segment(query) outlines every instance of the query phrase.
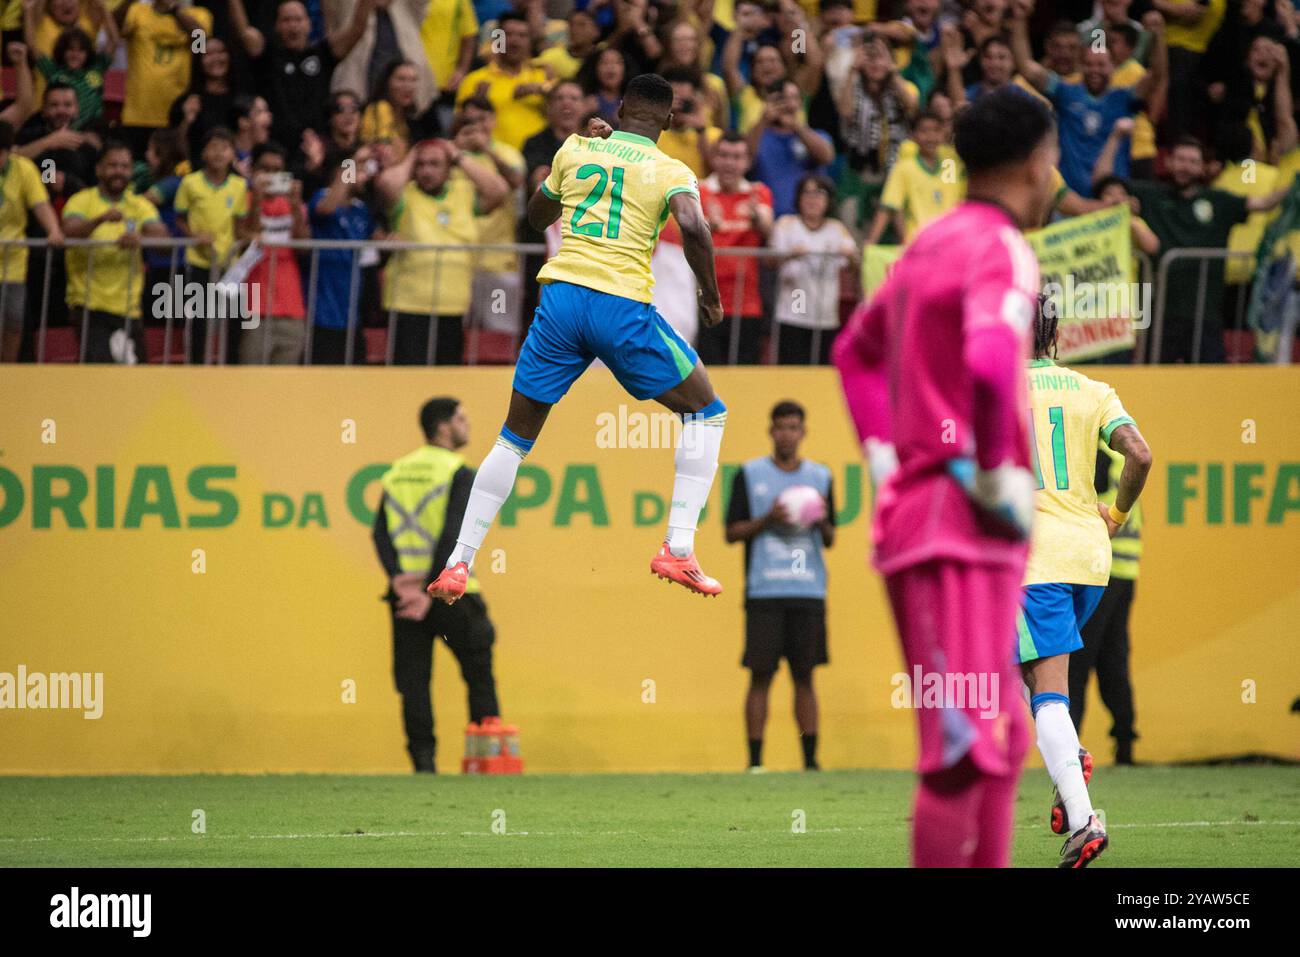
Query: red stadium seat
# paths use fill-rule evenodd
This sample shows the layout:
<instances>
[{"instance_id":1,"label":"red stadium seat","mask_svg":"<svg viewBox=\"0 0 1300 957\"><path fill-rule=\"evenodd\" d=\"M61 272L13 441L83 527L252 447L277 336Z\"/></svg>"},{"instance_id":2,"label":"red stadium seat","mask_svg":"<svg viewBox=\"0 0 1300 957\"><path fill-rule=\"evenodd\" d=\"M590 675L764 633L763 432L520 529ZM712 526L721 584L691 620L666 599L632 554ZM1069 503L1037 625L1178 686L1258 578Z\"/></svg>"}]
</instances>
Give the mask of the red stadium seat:
<instances>
[{"instance_id":1,"label":"red stadium seat","mask_svg":"<svg viewBox=\"0 0 1300 957\"><path fill-rule=\"evenodd\" d=\"M126 75L124 70L118 69L111 69L104 76L103 98L106 103L120 103L124 102L125 95Z\"/></svg>"},{"instance_id":2,"label":"red stadium seat","mask_svg":"<svg viewBox=\"0 0 1300 957\"><path fill-rule=\"evenodd\" d=\"M367 328L364 331L366 346L366 361L370 364L385 364L388 332L386 327Z\"/></svg>"},{"instance_id":3,"label":"red stadium seat","mask_svg":"<svg viewBox=\"0 0 1300 957\"><path fill-rule=\"evenodd\" d=\"M58 363L75 363L79 361L80 354L78 337L71 327L53 327L46 330L44 361Z\"/></svg>"},{"instance_id":4,"label":"red stadium seat","mask_svg":"<svg viewBox=\"0 0 1300 957\"><path fill-rule=\"evenodd\" d=\"M161 326L145 326L144 332L148 361L152 364L162 364L165 352L164 347L166 339L166 328ZM184 364L186 360L184 344L184 329L173 329L171 348L171 353L168 358L169 364Z\"/></svg>"},{"instance_id":5,"label":"red stadium seat","mask_svg":"<svg viewBox=\"0 0 1300 957\"><path fill-rule=\"evenodd\" d=\"M1228 363L1249 363L1253 361L1254 339L1254 334L1247 330L1225 330L1223 334L1226 359Z\"/></svg>"},{"instance_id":6,"label":"red stadium seat","mask_svg":"<svg viewBox=\"0 0 1300 957\"><path fill-rule=\"evenodd\" d=\"M506 333L473 329L468 332L467 358L471 356L475 357L476 364L514 364L516 349L514 337Z\"/></svg>"}]
</instances>

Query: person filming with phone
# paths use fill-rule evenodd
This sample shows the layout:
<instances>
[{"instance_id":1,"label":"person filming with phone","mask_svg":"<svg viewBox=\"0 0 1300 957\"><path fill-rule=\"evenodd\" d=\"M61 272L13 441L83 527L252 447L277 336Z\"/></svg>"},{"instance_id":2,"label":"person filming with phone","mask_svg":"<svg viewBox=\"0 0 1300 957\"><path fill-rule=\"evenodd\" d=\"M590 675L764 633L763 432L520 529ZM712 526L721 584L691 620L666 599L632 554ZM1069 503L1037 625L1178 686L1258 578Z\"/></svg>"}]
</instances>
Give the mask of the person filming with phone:
<instances>
[{"instance_id":1,"label":"person filming with phone","mask_svg":"<svg viewBox=\"0 0 1300 957\"><path fill-rule=\"evenodd\" d=\"M286 170L286 151L276 142L260 144L253 152L252 187L249 215L243 224L243 238L257 241L261 253L247 274L246 292L241 290L240 297L245 329L240 342L240 360L242 364L299 364L302 360L306 336L305 314L300 273L294 249L266 245L293 239L307 239L311 234L302 194L302 183Z\"/></svg>"}]
</instances>

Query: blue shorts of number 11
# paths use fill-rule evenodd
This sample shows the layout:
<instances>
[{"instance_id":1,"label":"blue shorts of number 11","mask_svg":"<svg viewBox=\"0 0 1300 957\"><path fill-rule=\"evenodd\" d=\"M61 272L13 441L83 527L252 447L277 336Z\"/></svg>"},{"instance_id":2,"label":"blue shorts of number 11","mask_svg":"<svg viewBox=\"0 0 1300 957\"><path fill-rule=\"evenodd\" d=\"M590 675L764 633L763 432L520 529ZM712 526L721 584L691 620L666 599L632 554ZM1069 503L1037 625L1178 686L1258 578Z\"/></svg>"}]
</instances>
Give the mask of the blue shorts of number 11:
<instances>
[{"instance_id":1,"label":"blue shorts of number 11","mask_svg":"<svg viewBox=\"0 0 1300 957\"><path fill-rule=\"evenodd\" d=\"M563 281L544 282L534 319L518 358L512 387L534 401L554 404L561 398L596 358L607 366L627 392L639 400L657 397L679 385L693 370L699 358L693 348L660 315L653 304L613 295Z\"/></svg>"}]
</instances>

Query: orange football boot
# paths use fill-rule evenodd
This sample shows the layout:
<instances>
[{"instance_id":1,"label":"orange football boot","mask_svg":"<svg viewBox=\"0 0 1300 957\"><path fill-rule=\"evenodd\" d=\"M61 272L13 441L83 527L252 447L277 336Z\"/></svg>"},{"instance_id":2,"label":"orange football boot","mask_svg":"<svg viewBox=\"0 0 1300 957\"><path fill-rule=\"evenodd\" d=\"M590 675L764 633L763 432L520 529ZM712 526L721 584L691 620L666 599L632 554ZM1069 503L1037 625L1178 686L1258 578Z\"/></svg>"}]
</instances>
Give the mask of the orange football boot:
<instances>
[{"instance_id":1,"label":"orange football boot","mask_svg":"<svg viewBox=\"0 0 1300 957\"><path fill-rule=\"evenodd\" d=\"M444 568L433 582L427 588L428 594L450 605L463 596L466 588L469 572L467 563L459 562L453 566Z\"/></svg>"},{"instance_id":2,"label":"orange football boot","mask_svg":"<svg viewBox=\"0 0 1300 957\"><path fill-rule=\"evenodd\" d=\"M651 572L664 580L677 583L698 594L715 597L723 591L721 585L714 579L704 575L693 553L683 558L674 557L665 541L660 551L652 560L650 567Z\"/></svg>"}]
</instances>

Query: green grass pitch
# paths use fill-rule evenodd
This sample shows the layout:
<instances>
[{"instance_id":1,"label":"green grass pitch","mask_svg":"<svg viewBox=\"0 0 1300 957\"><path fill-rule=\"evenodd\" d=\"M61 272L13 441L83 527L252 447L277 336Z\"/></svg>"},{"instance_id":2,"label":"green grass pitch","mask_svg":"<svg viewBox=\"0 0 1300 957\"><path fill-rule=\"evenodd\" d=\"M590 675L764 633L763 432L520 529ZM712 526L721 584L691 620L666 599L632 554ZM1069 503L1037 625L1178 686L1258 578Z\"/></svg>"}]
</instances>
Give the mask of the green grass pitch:
<instances>
[{"instance_id":1,"label":"green grass pitch","mask_svg":"<svg viewBox=\"0 0 1300 957\"><path fill-rule=\"evenodd\" d=\"M7 778L0 780L0 866L902 866L906 864L912 773L876 770L765 774L533 775L520 777L402 776L239 776ZM1106 812L1112 845L1097 866L1292 866L1300 828L1300 768L1263 766L1101 768L1090 786L1095 805ZM1016 809L1014 864L1021 867L1053 867L1061 842L1046 826L1050 787L1041 768L1025 772ZM204 814L206 834L191 832L196 809Z\"/></svg>"}]
</instances>

